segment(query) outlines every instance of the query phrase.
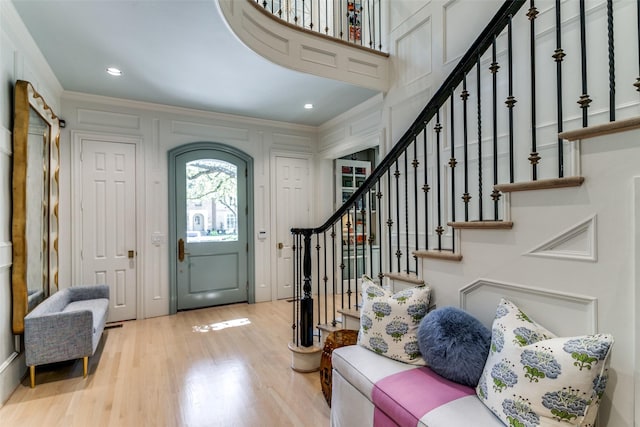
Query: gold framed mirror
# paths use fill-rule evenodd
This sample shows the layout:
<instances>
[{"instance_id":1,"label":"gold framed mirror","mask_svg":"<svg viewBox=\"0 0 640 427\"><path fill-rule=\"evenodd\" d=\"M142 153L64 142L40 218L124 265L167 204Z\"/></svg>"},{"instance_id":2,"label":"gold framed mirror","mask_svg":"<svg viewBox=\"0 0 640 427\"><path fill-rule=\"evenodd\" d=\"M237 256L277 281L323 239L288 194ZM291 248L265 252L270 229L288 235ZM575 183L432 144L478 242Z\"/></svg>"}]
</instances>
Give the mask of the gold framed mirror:
<instances>
[{"instance_id":1,"label":"gold framed mirror","mask_svg":"<svg viewBox=\"0 0 640 427\"><path fill-rule=\"evenodd\" d=\"M58 287L58 221L59 169L59 149L60 127L58 118L42 97L29 82L18 80L14 89L13 160L13 170L12 189L13 193L12 230L12 239L13 261L12 265L13 333L20 334L24 332L24 316Z\"/></svg>"}]
</instances>

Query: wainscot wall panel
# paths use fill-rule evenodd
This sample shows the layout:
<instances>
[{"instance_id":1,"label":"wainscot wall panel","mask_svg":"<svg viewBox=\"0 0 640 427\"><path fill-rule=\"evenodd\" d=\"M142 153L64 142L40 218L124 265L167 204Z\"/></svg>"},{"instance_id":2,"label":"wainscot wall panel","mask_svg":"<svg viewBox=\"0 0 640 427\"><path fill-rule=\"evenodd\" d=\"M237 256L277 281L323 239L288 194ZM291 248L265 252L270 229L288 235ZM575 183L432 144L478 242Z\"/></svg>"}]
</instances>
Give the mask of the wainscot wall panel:
<instances>
[{"instance_id":1,"label":"wainscot wall panel","mask_svg":"<svg viewBox=\"0 0 640 427\"><path fill-rule=\"evenodd\" d=\"M431 74L432 70L432 22L430 16L410 29L396 40L396 51L397 55L400 60L398 66L398 76L399 84L406 86L414 82Z\"/></svg>"},{"instance_id":2,"label":"wainscot wall panel","mask_svg":"<svg viewBox=\"0 0 640 427\"><path fill-rule=\"evenodd\" d=\"M77 110L77 122L84 125L95 125L116 128L120 128L134 130L140 129L140 116L118 113L86 109L81 108Z\"/></svg>"},{"instance_id":3,"label":"wainscot wall panel","mask_svg":"<svg viewBox=\"0 0 640 427\"><path fill-rule=\"evenodd\" d=\"M304 61L306 61L330 67L337 68L337 55L333 52L322 50L315 47L304 45L300 45L300 58Z\"/></svg>"},{"instance_id":4,"label":"wainscot wall panel","mask_svg":"<svg viewBox=\"0 0 640 427\"><path fill-rule=\"evenodd\" d=\"M171 130L174 134L194 136L202 137L209 141L218 142L223 141L240 141L244 142L249 141L249 131L245 128L240 128L205 124L192 122L174 120L171 123ZM211 139L215 137L215 141Z\"/></svg>"}]
</instances>

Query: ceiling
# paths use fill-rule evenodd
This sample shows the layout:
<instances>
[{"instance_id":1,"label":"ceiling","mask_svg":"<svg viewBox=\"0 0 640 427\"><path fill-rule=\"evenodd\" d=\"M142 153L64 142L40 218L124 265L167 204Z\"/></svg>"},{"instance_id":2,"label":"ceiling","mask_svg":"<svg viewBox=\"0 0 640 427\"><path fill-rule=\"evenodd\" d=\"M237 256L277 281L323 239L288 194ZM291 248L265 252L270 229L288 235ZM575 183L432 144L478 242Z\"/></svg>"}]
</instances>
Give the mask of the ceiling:
<instances>
[{"instance_id":1,"label":"ceiling","mask_svg":"<svg viewBox=\"0 0 640 427\"><path fill-rule=\"evenodd\" d=\"M243 116L317 126L359 104L377 94L371 90L287 69L272 63L256 54L239 41L227 26L218 8L217 0L11 0L65 91L79 92ZM118 67L124 72L120 78L106 74L106 67ZM315 107L308 111L302 107L311 102Z\"/></svg>"}]
</instances>

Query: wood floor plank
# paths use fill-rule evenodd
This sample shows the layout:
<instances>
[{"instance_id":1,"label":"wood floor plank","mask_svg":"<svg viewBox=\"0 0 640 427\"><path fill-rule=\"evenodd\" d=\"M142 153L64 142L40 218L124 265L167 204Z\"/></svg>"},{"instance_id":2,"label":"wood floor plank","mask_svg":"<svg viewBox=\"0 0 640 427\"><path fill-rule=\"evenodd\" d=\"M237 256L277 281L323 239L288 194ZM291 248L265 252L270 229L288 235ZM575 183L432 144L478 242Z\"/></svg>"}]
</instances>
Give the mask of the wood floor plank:
<instances>
[{"instance_id":1,"label":"wood floor plank","mask_svg":"<svg viewBox=\"0 0 640 427\"><path fill-rule=\"evenodd\" d=\"M99 426L109 427L146 426L160 427L259 426L328 426L330 410L323 397L317 372L305 374L295 372L290 368L291 354L287 346L291 338L291 303L277 301L268 303L240 304L182 312L174 315L123 323L123 327L106 330L95 356L89 359L89 376L83 380L81 360L36 368L36 389L30 389L27 376L0 410L1 425L26 427L43 425L72 427Z\"/></svg>"}]
</instances>

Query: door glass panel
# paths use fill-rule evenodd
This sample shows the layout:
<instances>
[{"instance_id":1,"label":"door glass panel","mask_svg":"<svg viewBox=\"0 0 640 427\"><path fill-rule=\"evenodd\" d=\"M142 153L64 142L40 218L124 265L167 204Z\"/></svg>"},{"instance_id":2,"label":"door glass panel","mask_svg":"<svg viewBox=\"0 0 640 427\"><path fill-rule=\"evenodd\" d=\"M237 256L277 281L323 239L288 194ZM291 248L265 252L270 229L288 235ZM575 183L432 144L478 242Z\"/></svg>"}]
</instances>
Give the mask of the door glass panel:
<instances>
[{"instance_id":1,"label":"door glass panel","mask_svg":"<svg viewBox=\"0 0 640 427\"><path fill-rule=\"evenodd\" d=\"M237 166L222 160L214 159L199 159L186 163L186 217L187 243L238 241L237 203L238 198L237 177Z\"/></svg>"}]
</instances>

